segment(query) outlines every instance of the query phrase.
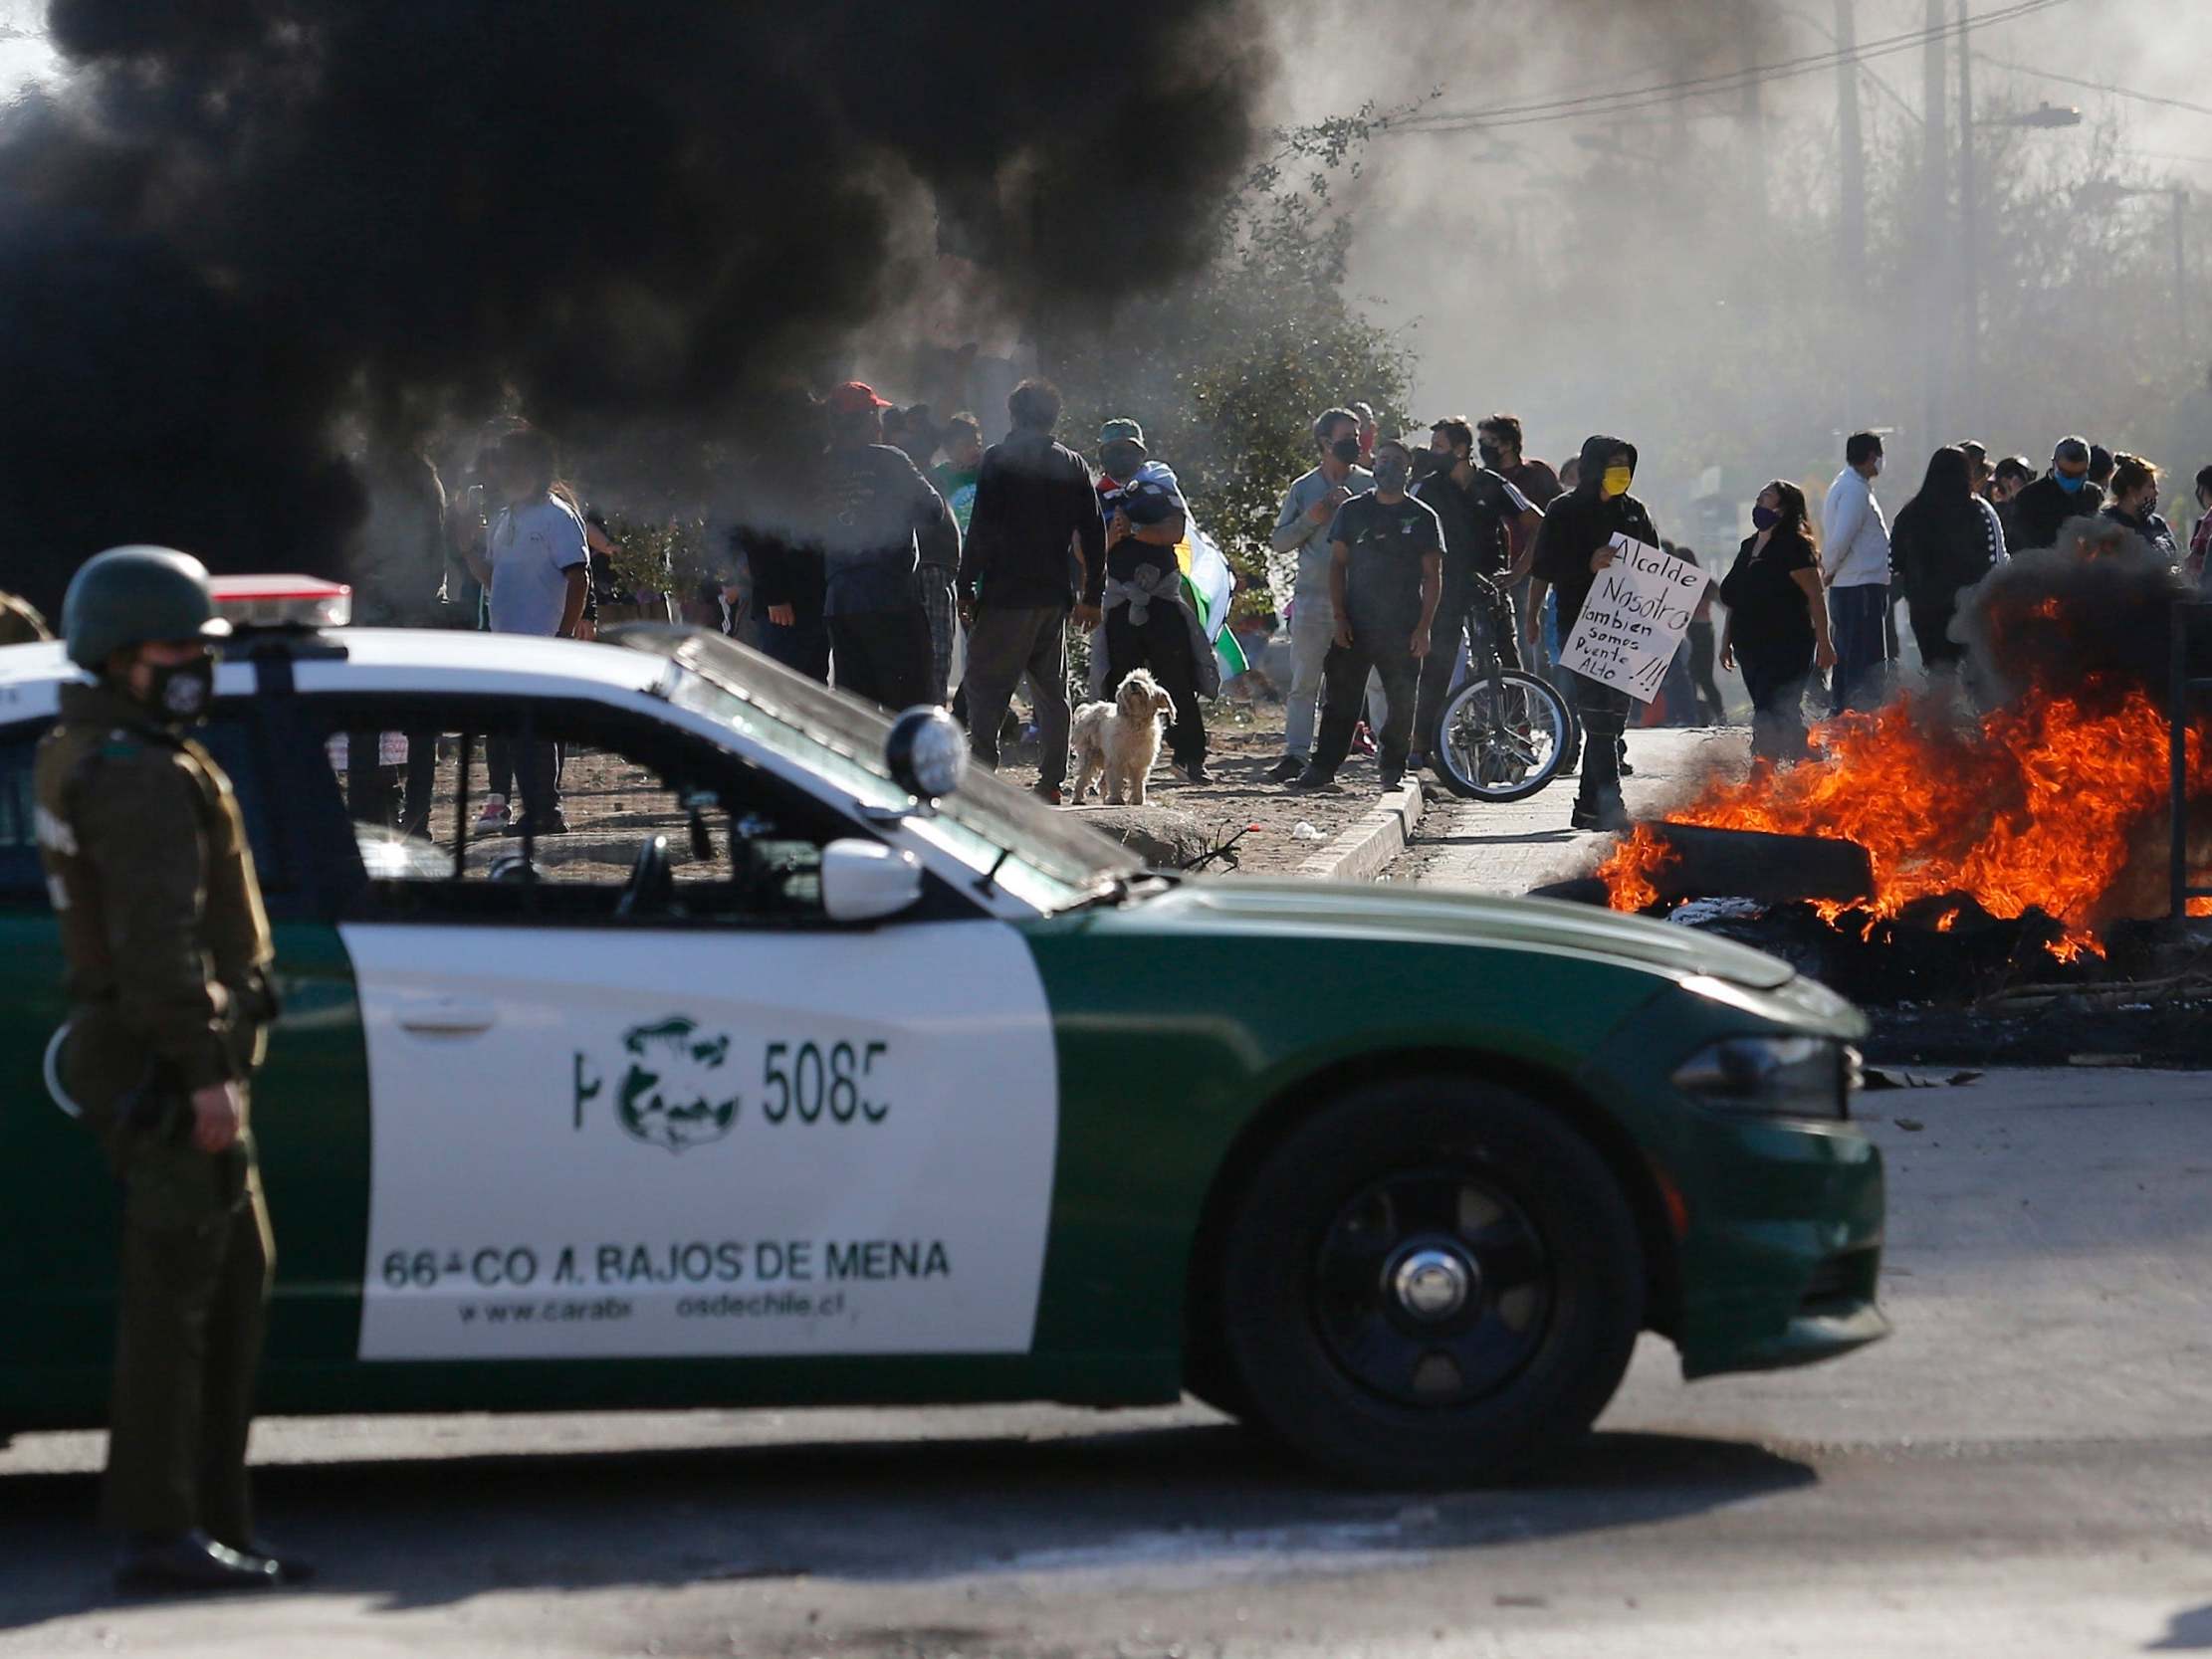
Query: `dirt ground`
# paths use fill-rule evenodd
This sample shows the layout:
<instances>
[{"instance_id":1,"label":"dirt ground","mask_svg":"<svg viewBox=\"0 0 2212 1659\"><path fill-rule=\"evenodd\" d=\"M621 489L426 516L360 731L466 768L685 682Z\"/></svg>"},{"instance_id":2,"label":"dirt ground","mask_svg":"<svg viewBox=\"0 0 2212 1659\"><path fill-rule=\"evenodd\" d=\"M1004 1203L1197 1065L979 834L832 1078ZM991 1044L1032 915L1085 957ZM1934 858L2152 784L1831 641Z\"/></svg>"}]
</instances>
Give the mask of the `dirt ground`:
<instances>
[{"instance_id":1,"label":"dirt ground","mask_svg":"<svg viewBox=\"0 0 2212 1659\"><path fill-rule=\"evenodd\" d=\"M1191 785L1163 757L1148 783L1148 801L1191 814L1220 842L1242 832L1234 844L1235 866L1217 860L1207 871L1275 878L1287 875L1375 805L1382 789L1374 758L1355 755L1340 772L1341 793L1310 795L1295 794L1264 776L1282 755L1283 714L1279 706L1242 707L1222 702L1209 710L1209 769L1217 781L1210 785ZM1025 778L1022 755L1007 768L1015 782ZM1069 806L1062 810L1078 814L1086 808Z\"/></svg>"}]
</instances>

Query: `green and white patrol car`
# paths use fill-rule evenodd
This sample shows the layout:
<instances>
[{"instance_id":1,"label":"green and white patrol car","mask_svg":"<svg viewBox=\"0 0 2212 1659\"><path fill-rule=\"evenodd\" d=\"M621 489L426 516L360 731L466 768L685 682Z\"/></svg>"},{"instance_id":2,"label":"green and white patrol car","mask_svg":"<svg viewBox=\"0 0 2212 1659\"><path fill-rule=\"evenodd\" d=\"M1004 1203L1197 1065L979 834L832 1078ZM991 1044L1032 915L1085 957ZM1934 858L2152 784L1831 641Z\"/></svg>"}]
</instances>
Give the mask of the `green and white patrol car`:
<instances>
[{"instance_id":1,"label":"green and white patrol car","mask_svg":"<svg viewBox=\"0 0 2212 1659\"><path fill-rule=\"evenodd\" d=\"M1690 1376L1819 1360L1880 1337L1880 1159L1848 1115L1858 1014L1779 960L1683 930L1562 905L1155 874L1080 822L985 775L960 780L961 739L939 716L888 720L716 635L645 626L606 643L299 625L243 630L222 664L208 741L237 784L275 927L283 1004L253 1112L279 1250L262 1407L284 1413L1056 1400L1098 1405L1168 1402L1186 1389L1263 1426L1324 1470L1375 1483L1455 1483L1508 1471L1588 1426L1617 1386L1640 1330L1665 1333ZM73 670L56 644L0 650L0 1433L100 1423L113 1324L115 1196L52 1076L62 964L34 845L31 756ZM566 830L523 837L483 808L553 747ZM342 592L271 581L223 596L233 614L341 620Z\"/></svg>"}]
</instances>

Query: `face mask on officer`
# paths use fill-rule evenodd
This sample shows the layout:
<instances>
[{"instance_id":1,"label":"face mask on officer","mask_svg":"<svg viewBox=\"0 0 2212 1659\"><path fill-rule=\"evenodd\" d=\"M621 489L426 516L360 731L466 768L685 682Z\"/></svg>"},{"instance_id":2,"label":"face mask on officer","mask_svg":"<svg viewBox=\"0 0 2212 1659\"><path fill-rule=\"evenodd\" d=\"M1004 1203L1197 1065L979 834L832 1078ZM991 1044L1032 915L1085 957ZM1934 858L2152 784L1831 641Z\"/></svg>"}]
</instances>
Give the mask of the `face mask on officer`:
<instances>
[{"instance_id":1,"label":"face mask on officer","mask_svg":"<svg viewBox=\"0 0 2212 1659\"><path fill-rule=\"evenodd\" d=\"M167 663L139 659L145 671L143 692L138 694L141 701L161 720L176 725L195 725L205 719L212 701L215 667L213 655L203 649L179 661Z\"/></svg>"}]
</instances>

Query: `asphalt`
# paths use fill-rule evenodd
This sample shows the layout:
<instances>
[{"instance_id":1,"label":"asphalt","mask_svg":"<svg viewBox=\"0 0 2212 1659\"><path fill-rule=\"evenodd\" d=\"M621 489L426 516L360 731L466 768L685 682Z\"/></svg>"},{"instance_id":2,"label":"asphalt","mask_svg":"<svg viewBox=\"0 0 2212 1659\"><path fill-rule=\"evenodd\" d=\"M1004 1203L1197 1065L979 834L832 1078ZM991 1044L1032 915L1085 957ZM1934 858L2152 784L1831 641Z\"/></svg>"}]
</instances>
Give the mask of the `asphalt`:
<instances>
[{"instance_id":1,"label":"asphalt","mask_svg":"<svg viewBox=\"0 0 2212 1659\"><path fill-rule=\"evenodd\" d=\"M1401 1655L1736 1659L1780 1654L2052 1657L2212 1650L2212 1288L2203 1270L2212 1215L2212 1082L2199 1073L1991 1072L1972 1084L1861 1097L1891 1168L1891 1230L1883 1294L1896 1334L1844 1362L1788 1373L1681 1384L1664 1344L1649 1338L1597 1435L1557 1468L1514 1488L1439 1496L1350 1492L1317 1484L1203 1407L1105 1414L1046 1408L304 1420L265 1422L255 1442L268 1530L327 1563L314 1589L226 1603L117 1603L90 1529L97 1436L27 1436L0 1454L0 1654L606 1655L617 1654L1115 1659Z\"/></svg>"}]
</instances>

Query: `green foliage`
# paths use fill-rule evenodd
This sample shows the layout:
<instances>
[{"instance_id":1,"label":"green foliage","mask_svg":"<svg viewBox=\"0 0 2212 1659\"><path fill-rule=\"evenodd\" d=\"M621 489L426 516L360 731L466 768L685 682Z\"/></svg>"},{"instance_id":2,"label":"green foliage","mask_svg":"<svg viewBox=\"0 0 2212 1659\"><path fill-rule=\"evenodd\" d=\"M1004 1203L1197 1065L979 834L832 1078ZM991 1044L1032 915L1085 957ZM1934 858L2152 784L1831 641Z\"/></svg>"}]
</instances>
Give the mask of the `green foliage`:
<instances>
[{"instance_id":1,"label":"green foliage","mask_svg":"<svg viewBox=\"0 0 2212 1659\"><path fill-rule=\"evenodd\" d=\"M1369 106L1354 115L1285 130L1223 208L1215 255L1200 276L1167 293L1125 301L1109 317L1057 324L1050 370L1070 402L1064 428L1071 442L1089 449L1103 419L1127 414L1143 423L1152 453L1176 471L1200 523L1219 544L1243 586L1238 607L1249 610L1280 602L1269 592L1269 539L1284 490L1316 461L1310 422L1325 408L1359 399L1374 405L1386 432L1405 424L1412 355L1400 338L1366 318L1344 293L1353 223L1331 205L1335 182L1359 175L1361 150L1390 120Z\"/></svg>"},{"instance_id":2,"label":"green foliage","mask_svg":"<svg viewBox=\"0 0 2212 1659\"><path fill-rule=\"evenodd\" d=\"M606 519L606 532L616 551L609 560L609 585L633 591L689 593L708 573L706 525L698 518L672 518L656 520L612 513Z\"/></svg>"}]
</instances>

